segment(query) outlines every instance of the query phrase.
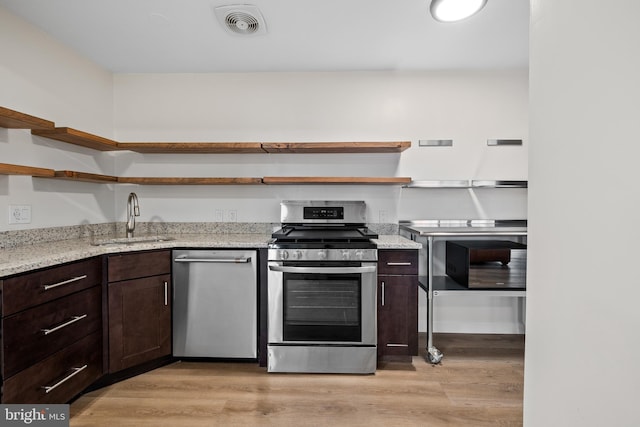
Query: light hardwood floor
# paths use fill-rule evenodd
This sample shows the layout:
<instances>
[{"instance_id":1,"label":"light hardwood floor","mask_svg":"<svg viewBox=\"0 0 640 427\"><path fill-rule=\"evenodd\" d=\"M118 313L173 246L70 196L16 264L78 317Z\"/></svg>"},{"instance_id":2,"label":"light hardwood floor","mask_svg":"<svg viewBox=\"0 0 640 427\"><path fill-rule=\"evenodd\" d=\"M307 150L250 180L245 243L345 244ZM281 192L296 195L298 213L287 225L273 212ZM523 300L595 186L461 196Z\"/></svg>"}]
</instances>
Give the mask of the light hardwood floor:
<instances>
[{"instance_id":1,"label":"light hardwood floor","mask_svg":"<svg viewBox=\"0 0 640 427\"><path fill-rule=\"evenodd\" d=\"M431 365L424 360L424 336L421 337L421 355L413 358L412 363L381 363L375 375L269 374L255 364L241 363L213 363L177 362L82 396L71 404L70 426L413 426L522 426L524 335L483 335L437 334L433 340L445 356L440 365Z\"/></svg>"}]
</instances>

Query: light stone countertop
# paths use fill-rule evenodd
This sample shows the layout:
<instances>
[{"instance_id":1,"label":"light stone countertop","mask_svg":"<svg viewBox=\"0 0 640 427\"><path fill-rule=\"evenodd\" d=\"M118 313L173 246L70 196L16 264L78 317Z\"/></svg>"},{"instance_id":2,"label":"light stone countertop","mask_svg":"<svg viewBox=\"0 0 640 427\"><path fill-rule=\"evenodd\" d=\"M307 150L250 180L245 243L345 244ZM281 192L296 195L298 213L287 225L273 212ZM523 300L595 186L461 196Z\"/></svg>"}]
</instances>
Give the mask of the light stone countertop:
<instances>
[{"instance_id":1,"label":"light stone countertop","mask_svg":"<svg viewBox=\"0 0 640 427\"><path fill-rule=\"evenodd\" d=\"M378 249L419 249L423 246L421 244L399 235L379 235L379 239L372 239L377 245Z\"/></svg>"},{"instance_id":2,"label":"light stone countertop","mask_svg":"<svg viewBox=\"0 0 640 427\"><path fill-rule=\"evenodd\" d=\"M172 240L145 242L138 242L134 244L111 244L98 246L92 245L90 239L74 239L20 246L8 249L0 249L0 277L4 277L100 255L158 249L189 248L209 248L213 249L222 248L267 248L271 238L270 234L249 233L245 234L235 234L166 234ZM420 249L420 244L398 235L380 235L378 239L373 239L380 249Z\"/></svg>"}]
</instances>

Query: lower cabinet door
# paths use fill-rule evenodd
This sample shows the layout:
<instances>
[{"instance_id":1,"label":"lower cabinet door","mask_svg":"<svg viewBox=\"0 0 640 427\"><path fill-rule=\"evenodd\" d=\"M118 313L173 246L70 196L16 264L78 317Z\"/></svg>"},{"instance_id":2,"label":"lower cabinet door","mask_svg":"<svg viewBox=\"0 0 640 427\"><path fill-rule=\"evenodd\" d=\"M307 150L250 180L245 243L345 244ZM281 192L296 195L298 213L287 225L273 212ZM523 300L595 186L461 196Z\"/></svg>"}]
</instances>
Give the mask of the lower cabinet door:
<instances>
[{"instance_id":1,"label":"lower cabinet door","mask_svg":"<svg viewBox=\"0 0 640 427\"><path fill-rule=\"evenodd\" d=\"M378 276L378 359L388 356L409 356L418 354L417 307L417 276Z\"/></svg>"},{"instance_id":2,"label":"lower cabinet door","mask_svg":"<svg viewBox=\"0 0 640 427\"><path fill-rule=\"evenodd\" d=\"M99 378L102 374L102 358L101 333L97 332L88 336L65 348L55 353L38 363L5 380L3 384L3 403L27 403L31 404L52 403L66 403Z\"/></svg>"},{"instance_id":3,"label":"lower cabinet door","mask_svg":"<svg viewBox=\"0 0 640 427\"><path fill-rule=\"evenodd\" d=\"M108 284L109 316L109 372L113 373L131 367L171 354L171 275L162 275L112 283Z\"/></svg>"}]
</instances>

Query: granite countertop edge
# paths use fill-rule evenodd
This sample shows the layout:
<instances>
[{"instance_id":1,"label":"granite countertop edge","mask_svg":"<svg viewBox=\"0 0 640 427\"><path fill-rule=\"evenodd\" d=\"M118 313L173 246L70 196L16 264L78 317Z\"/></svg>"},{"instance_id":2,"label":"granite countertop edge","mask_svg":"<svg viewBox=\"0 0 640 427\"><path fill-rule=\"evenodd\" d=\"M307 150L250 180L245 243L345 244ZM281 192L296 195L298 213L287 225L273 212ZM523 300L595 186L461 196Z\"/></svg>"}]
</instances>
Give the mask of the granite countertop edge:
<instances>
[{"instance_id":1,"label":"granite countertop edge","mask_svg":"<svg viewBox=\"0 0 640 427\"><path fill-rule=\"evenodd\" d=\"M411 240L402 236L398 235L379 235L378 239L373 239L373 242L377 244L378 249L420 249L422 246L422 244Z\"/></svg>"},{"instance_id":2,"label":"granite countertop edge","mask_svg":"<svg viewBox=\"0 0 640 427\"><path fill-rule=\"evenodd\" d=\"M132 252L161 249L186 248L247 248L256 249L267 248L271 239L271 235L263 234L183 234L179 235L165 235L172 240L115 244L96 246L88 239L74 239L30 245L25 245L7 249L0 249L0 278L88 258L116 253ZM398 235L380 235L378 239L373 240L377 245L379 249L420 249L420 244Z\"/></svg>"}]
</instances>

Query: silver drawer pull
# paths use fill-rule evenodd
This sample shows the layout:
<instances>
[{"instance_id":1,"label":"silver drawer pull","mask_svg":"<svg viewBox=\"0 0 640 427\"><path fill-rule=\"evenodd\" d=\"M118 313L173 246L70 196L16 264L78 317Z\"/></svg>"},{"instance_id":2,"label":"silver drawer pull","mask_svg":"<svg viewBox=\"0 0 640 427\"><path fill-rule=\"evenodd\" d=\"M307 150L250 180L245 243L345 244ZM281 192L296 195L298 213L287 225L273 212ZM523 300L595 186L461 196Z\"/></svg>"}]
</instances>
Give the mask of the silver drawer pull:
<instances>
[{"instance_id":1,"label":"silver drawer pull","mask_svg":"<svg viewBox=\"0 0 640 427\"><path fill-rule=\"evenodd\" d=\"M385 345L388 347L408 347L408 344L399 344L389 343Z\"/></svg>"},{"instance_id":2,"label":"silver drawer pull","mask_svg":"<svg viewBox=\"0 0 640 427\"><path fill-rule=\"evenodd\" d=\"M250 263L252 258L192 258L182 257L180 258L175 258L174 261L184 263Z\"/></svg>"},{"instance_id":3,"label":"silver drawer pull","mask_svg":"<svg viewBox=\"0 0 640 427\"><path fill-rule=\"evenodd\" d=\"M42 387L45 391L45 393L48 393L52 391L56 388L72 378L72 377L76 375L88 367L87 363L83 366L78 368L72 368L73 372L64 378L53 385L51 386L42 386Z\"/></svg>"},{"instance_id":4,"label":"silver drawer pull","mask_svg":"<svg viewBox=\"0 0 640 427\"><path fill-rule=\"evenodd\" d=\"M164 305L167 306L168 306L168 282L166 281L164 281Z\"/></svg>"},{"instance_id":5,"label":"silver drawer pull","mask_svg":"<svg viewBox=\"0 0 640 427\"><path fill-rule=\"evenodd\" d=\"M74 323L87 317L87 313L83 315L79 316L72 316L72 318L68 321L53 328L49 329L44 329L40 330L45 334L43 335L47 335L61 329Z\"/></svg>"},{"instance_id":6,"label":"silver drawer pull","mask_svg":"<svg viewBox=\"0 0 640 427\"><path fill-rule=\"evenodd\" d=\"M64 281L53 284L48 285L44 285L44 289L45 291L54 288L71 283L87 278L87 275L83 275L81 276L75 277Z\"/></svg>"},{"instance_id":7,"label":"silver drawer pull","mask_svg":"<svg viewBox=\"0 0 640 427\"><path fill-rule=\"evenodd\" d=\"M410 262L387 262L386 265L391 266L410 266L413 264Z\"/></svg>"}]
</instances>

